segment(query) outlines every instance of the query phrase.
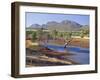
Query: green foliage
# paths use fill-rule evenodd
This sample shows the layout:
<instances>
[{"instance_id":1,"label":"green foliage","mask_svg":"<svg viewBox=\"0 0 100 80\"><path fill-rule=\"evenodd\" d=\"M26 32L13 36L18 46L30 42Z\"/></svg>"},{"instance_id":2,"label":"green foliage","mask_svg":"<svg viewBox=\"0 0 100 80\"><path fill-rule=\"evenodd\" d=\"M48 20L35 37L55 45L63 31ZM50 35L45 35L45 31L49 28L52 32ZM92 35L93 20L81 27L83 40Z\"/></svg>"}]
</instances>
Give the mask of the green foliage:
<instances>
[{"instance_id":1,"label":"green foliage","mask_svg":"<svg viewBox=\"0 0 100 80\"><path fill-rule=\"evenodd\" d=\"M37 31L37 35L38 39L41 39L43 35L43 29L42 28Z\"/></svg>"},{"instance_id":2,"label":"green foliage","mask_svg":"<svg viewBox=\"0 0 100 80\"><path fill-rule=\"evenodd\" d=\"M29 35L33 33L33 31L26 31L26 35Z\"/></svg>"},{"instance_id":3,"label":"green foliage","mask_svg":"<svg viewBox=\"0 0 100 80\"><path fill-rule=\"evenodd\" d=\"M70 32L72 31L67 32L69 31L65 32L61 32L56 30L53 30L49 32L44 31L42 27L41 29L40 29L36 31L26 31L26 36L30 36L31 35L33 41L34 41L38 39L40 40L45 38L46 39L52 39L61 38L69 40L72 39L72 36L81 36L79 37L84 38L84 36L88 36L89 38L89 29L81 29L80 31Z\"/></svg>"},{"instance_id":4,"label":"green foliage","mask_svg":"<svg viewBox=\"0 0 100 80\"><path fill-rule=\"evenodd\" d=\"M53 33L52 36L53 34L55 39L56 38L58 34L58 31L57 30L53 30L52 33Z\"/></svg>"},{"instance_id":5,"label":"green foliage","mask_svg":"<svg viewBox=\"0 0 100 80\"><path fill-rule=\"evenodd\" d=\"M89 36L89 30L87 29L83 29L80 31L80 35L82 39L84 36Z\"/></svg>"},{"instance_id":6,"label":"green foliage","mask_svg":"<svg viewBox=\"0 0 100 80\"><path fill-rule=\"evenodd\" d=\"M37 39L37 33L36 32L32 32L32 39L33 41Z\"/></svg>"},{"instance_id":7,"label":"green foliage","mask_svg":"<svg viewBox=\"0 0 100 80\"><path fill-rule=\"evenodd\" d=\"M80 36L80 32L72 32L72 36Z\"/></svg>"},{"instance_id":8,"label":"green foliage","mask_svg":"<svg viewBox=\"0 0 100 80\"><path fill-rule=\"evenodd\" d=\"M63 33L59 33L61 34L58 36L63 37Z\"/></svg>"},{"instance_id":9,"label":"green foliage","mask_svg":"<svg viewBox=\"0 0 100 80\"><path fill-rule=\"evenodd\" d=\"M48 40L49 39L53 38L52 37L52 36L49 32L47 35Z\"/></svg>"},{"instance_id":10,"label":"green foliage","mask_svg":"<svg viewBox=\"0 0 100 80\"><path fill-rule=\"evenodd\" d=\"M67 36L66 39L71 39L72 37L72 32L65 32L67 33L66 36Z\"/></svg>"}]
</instances>

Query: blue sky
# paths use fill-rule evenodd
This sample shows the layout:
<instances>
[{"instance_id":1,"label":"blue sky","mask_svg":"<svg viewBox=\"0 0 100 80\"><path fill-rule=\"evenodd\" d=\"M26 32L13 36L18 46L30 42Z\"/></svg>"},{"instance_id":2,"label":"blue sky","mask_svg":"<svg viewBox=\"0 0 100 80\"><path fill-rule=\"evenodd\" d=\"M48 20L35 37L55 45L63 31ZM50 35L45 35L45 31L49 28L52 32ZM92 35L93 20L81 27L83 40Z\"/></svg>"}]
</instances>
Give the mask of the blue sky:
<instances>
[{"instance_id":1,"label":"blue sky","mask_svg":"<svg viewBox=\"0 0 100 80\"><path fill-rule=\"evenodd\" d=\"M26 17L26 27L28 27L33 24L40 24L38 25L46 24L48 22L53 21L60 22L64 20L69 20L74 21L82 25L89 25L89 15L82 15L76 14L78 15L74 14L56 14L42 13L36 13L32 12L34 13L30 12L26 12L25 19Z\"/></svg>"}]
</instances>

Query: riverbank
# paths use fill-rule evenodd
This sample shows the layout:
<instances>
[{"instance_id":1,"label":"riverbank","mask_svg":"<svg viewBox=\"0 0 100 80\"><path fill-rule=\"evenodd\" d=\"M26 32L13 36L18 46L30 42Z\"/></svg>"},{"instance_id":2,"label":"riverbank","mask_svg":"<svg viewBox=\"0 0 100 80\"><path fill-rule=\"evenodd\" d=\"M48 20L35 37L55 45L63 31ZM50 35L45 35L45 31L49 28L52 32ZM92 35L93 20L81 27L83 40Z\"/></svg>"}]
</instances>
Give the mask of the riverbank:
<instances>
[{"instance_id":1,"label":"riverbank","mask_svg":"<svg viewBox=\"0 0 100 80\"><path fill-rule=\"evenodd\" d=\"M89 48L89 39L81 38L72 38L68 44L68 46L73 46L85 48ZM63 45L61 46L65 45L66 42L62 40L51 40L47 43L53 45Z\"/></svg>"},{"instance_id":2,"label":"riverbank","mask_svg":"<svg viewBox=\"0 0 100 80\"><path fill-rule=\"evenodd\" d=\"M55 45L64 46L66 42L68 42L67 46L68 45L69 46L73 46L85 48L89 48L89 39L87 38L72 38L72 39L68 41L66 39L66 41L64 40L54 39L56 40L48 40L47 44L50 45ZM39 46L39 42L37 41L33 42L30 40L26 40L26 48L34 47L35 46Z\"/></svg>"},{"instance_id":3,"label":"riverbank","mask_svg":"<svg viewBox=\"0 0 100 80\"><path fill-rule=\"evenodd\" d=\"M82 60L78 58L80 60L76 61L72 59L74 58L68 58L71 57L76 56L75 60L76 59L78 55L81 55L79 54L77 55L70 53L66 52L65 54L67 55L61 55L65 53L56 52L51 50L52 51L48 50L44 50L43 47L39 46L38 42L32 42L31 40L27 40L26 43L27 44L26 47L27 49L28 47L29 51L27 51L26 56L27 54L26 59L26 66L30 67L33 66L45 66L60 65L68 65L77 64L77 62L81 60L82 62ZM85 48L89 48L89 39L79 38L75 38L71 39L71 40L68 44L68 46L73 46ZM66 41L53 40L49 40L47 44L49 45L53 44L51 45L55 45L64 46L65 42ZM85 57L83 55L79 57L83 57L81 58L84 59L83 61L87 58ZM88 56L87 57L88 59Z\"/></svg>"},{"instance_id":4,"label":"riverbank","mask_svg":"<svg viewBox=\"0 0 100 80\"><path fill-rule=\"evenodd\" d=\"M33 54L29 55L29 53L26 57L26 67L39 66L53 66L66 65L70 65L74 64L74 65L79 63L76 63L76 62L69 59L63 58L64 59L60 59L55 57L50 57L43 54L39 55L37 54L40 52L36 52L38 53L35 53L35 55L31 55Z\"/></svg>"}]
</instances>

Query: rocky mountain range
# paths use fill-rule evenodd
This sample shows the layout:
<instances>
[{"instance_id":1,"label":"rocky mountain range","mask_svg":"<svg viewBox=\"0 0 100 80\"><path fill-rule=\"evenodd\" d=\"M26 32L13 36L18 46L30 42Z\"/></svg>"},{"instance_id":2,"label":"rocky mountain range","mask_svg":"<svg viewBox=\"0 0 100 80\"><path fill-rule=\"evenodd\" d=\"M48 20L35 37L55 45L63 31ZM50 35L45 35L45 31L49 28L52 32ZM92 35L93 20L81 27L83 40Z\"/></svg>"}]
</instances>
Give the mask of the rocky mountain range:
<instances>
[{"instance_id":1,"label":"rocky mountain range","mask_svg":"<svg viewBox=\"0 0 100 80\"><path fill-rule=\"evenodd\" d=\"M89 29L89 25L82 25L76 22L68 20L64 20L60 22L52 21L48 22L45 24L40 25L38 24L33 24L30 26L26 28L29 29L37 29L37 30L41 28L47 29L50 30L65 31L63 32L68 31L79 31L81 29Z\"/></svg>"}]
</instances>

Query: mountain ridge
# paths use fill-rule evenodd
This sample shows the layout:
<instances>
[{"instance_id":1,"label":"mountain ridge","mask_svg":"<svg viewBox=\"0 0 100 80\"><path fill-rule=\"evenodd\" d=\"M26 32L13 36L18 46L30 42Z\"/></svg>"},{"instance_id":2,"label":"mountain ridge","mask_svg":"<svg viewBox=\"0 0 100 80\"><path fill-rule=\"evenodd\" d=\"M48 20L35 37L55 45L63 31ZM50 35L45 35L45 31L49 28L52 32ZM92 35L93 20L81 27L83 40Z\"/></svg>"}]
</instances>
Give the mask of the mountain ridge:
<instances>
[{"instance_id":1,"label":"mountain ridge","mask_svg":"<svg viewBox=\"0 0 100 80\"><path fill-rule=\"evenodd\" d=\"M68 31L78 31L83 28L85 27L84 26L86 27L85 28L90 29L88 27L90 26L86 25L88 26L85 25L82 25L74 21L68 20L64 20L60 22L52 21L50 21L45 24L40 25L38 24L33 24L30 26L26 28L29 29L38 29L42 28L50 30L65 31L63 32Z\"/></svg>"}]
</instances>

